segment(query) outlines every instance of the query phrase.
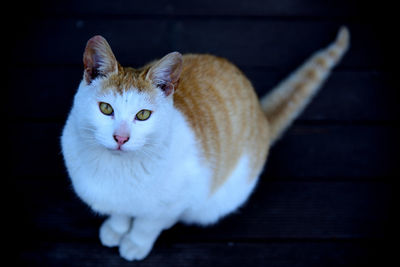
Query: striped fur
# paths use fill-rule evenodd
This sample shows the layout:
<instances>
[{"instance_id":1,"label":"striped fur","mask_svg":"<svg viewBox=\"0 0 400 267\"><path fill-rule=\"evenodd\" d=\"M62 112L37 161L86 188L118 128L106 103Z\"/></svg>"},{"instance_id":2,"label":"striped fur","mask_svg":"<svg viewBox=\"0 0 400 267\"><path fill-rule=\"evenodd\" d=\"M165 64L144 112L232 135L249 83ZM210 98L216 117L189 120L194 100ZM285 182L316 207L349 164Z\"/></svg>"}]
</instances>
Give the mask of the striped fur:
<instances>
[{"instance_id":1,"label":"striped fur","mask_svg":"<svg viewBox=\"0 0 400 267\"><path fill-rule=\"evenodd\" d=\"M339 32L336 41L324 49L316 53L309 59L297 70L275 88L267 95L261 99L261 105L268 119L270 127L270 133L271 143L274 143L282 134L287 127L297 118L320 88L332 69L340 60L349 47L349 33L347 29L343 27Z\"/></svg>"}]
</instances>

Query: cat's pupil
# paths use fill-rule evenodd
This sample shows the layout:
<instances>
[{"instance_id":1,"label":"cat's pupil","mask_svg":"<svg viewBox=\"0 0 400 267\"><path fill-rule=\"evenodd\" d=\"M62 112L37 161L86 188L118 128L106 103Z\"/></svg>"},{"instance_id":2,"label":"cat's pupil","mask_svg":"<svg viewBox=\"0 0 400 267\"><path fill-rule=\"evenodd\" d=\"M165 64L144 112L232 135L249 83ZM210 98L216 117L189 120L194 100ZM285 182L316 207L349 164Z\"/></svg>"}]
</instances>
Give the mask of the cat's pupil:
<instances>
[{"instance_id":1,"label":"cat's pupil","mask_svg":"<svg viewBox=\"0 0 400 267\"><path fill-rule=\"evenodd\" d=\"M108 115L112 115L113 113L113 109L110 104L104 102L100 102L99 105L100 110L103 114Z\"/></svg>"},{"instance_id":2,"label":"cat's pupil","mask_svg":"<svg viewBox=\"0 0 400 267\"><path fill-rule=\"evenodd\" d=\"M141 121L147 120L150 116L151 115L151 111L149 110L142 110L138 112L136 116L136 120L137 119Z\"/></svg>"}]
</instances>

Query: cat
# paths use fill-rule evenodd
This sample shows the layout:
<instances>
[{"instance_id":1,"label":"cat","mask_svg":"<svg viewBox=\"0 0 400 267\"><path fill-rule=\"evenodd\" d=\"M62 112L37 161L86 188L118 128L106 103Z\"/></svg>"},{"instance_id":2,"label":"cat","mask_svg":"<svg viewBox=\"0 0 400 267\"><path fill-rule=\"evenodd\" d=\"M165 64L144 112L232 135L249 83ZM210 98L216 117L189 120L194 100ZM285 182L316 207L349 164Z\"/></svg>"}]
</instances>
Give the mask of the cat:
<instances>
[{"instance_id":1,"label":"cat","mask_svg":"<svg viewBox=\"0 0 400 267\"><path fill-rule=\"evenodd\" d=\"M61 146L67 170L75 193L96 212L108 216L100 228L99 235L101 243L108 247L119 246L120 256L127 260L142 260L148 255L161 232L179 222L202 225L211 225L243 205L255 187L267 158L269 148L280 138L285 130L306 106L321 86L333 67L337 64L349 47L349 30L342 26L335 41L326 48L316 53L297 70L268 94L259 100L250 82L240 70L226 59L211 55L171 53L138 69L123 67L119 64L106 40L100 36L95 36L88 41L83 55L84 73L61 136Z\"/></svg>"}]
</instances>

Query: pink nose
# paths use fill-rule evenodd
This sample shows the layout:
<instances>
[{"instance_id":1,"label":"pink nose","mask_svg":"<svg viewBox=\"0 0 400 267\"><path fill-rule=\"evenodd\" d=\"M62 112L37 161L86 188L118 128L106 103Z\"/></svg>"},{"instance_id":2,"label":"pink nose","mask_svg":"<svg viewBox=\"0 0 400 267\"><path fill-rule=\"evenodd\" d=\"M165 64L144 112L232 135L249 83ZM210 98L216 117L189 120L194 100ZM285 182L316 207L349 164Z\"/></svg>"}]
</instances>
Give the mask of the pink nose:
<instances>
[{"instance_id":1,"label":"pink nose","mask_svg":"<svg viewBox=\"0 0 400 267\"><path fill-rule=\"evenodd\" d=\"M127 142L129 140L129 136L125 136L116 135L112 136L115 138L114 139L120 146Z\"/></svg>"}]
</instances>

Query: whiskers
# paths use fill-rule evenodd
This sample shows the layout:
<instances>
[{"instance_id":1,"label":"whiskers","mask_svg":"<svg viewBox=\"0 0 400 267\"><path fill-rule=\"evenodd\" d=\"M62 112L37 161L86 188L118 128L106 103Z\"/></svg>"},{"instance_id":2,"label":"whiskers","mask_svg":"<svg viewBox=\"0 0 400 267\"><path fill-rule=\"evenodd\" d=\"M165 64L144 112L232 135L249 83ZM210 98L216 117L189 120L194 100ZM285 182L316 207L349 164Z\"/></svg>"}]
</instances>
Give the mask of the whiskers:
<instances>
[{"instance_id":1,"label":"whiskers","mask_svg":"<svg viewBox=\"0 0 400 267\"><path fill-rule=\"evenodd\" d=\"M168 147L168 145L163 142L160 142L156 139L150 138L146 138L145 141L145 145L138 152L142 154L149 159L155 160L159 159L163 158L162 157L165 153Z\"/></svg>"},{"instance_id":2,"label":"whiskers","mask_svg":"<svg viewBox=\"0 0 400 267\"><path fill-rule=\"evenodd\" d=\"M148 135L150 136L138 137L132 137L133 144L130 149L128 142L125 147L126 151L122 151L116 154L120 156L126 154L127 157L133 156L137 156L153 162L158 160L162 160L169 146L167 140L161 140L156 136ZM99 153L101 149L104 153L107 153L107 144L112 145L113 140L109 137L102 135L98 133L96 128L87 124L86 126L81 126L78 128L79 132L79 137L82 144L81 150L86 150L91 149L99 151ZM135 142L137 146L135 150ZM143 144L142 146L139 144Z\"/></svg>"},{"instance_id":3,"label":"whiskers","mask_svg":"<svg viewBox=\"0 0 400 267\"><path fill-rule=\"evenodd\" d=\"M82 142L86 148L97 148L102 145L100 144L104 141L106 141L106 139L98 136L97 134L96 136L96 130L94 127L88 126L80 126L78 130L79 130L79 136Z\"/></svg>"}]
</instances>

